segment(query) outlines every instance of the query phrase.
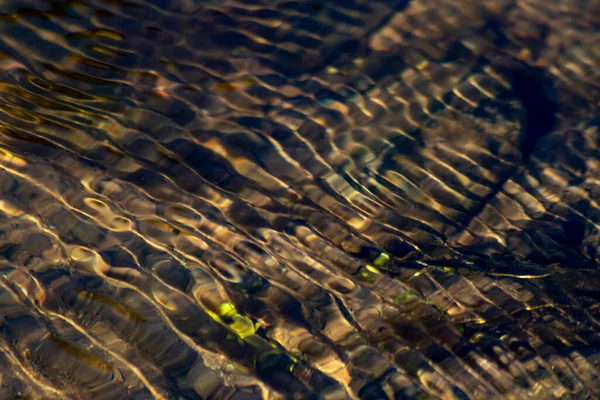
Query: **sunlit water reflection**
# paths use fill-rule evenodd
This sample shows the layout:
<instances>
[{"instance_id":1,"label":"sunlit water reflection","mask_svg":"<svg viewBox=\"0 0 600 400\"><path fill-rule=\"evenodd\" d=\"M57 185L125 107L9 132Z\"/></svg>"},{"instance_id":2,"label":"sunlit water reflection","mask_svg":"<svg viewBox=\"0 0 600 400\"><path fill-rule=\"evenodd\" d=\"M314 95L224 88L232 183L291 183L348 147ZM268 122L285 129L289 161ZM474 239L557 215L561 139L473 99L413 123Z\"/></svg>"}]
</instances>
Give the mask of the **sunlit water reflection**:
<instances>
[{"instance_id":1,"label":"sunlit water reflection","mask_svg":"<svg viewBox=\"0 0 600 400\"><path fill-rule=\"evenodd\" d=\"M365 399L600 398L598 339L600 185L599 104L600 100L600 2L593 0L346 0L342 1L274 0L72 0L0 0L0 398L89 399Z\"/></svg>"}]
</instances>

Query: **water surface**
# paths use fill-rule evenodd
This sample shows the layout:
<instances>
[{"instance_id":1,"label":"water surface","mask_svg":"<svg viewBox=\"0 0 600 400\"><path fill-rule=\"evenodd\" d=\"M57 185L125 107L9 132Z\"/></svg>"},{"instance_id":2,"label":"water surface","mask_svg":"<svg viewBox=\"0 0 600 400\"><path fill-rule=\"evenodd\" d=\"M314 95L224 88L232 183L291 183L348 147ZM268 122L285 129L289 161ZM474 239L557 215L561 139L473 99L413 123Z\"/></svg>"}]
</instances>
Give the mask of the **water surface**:
<instances>
[{"instance_id":1,"label":"water surface","mask_svg":"<svg viewBox=\"0 0 600 400\"><path fill-rule=\"evenodd\" d=\"M377 399L600 398L599 314L600 134L600 2L593 0L336 0L197 0L0 0L0 399Z\"/></svg>"}]
</instances>

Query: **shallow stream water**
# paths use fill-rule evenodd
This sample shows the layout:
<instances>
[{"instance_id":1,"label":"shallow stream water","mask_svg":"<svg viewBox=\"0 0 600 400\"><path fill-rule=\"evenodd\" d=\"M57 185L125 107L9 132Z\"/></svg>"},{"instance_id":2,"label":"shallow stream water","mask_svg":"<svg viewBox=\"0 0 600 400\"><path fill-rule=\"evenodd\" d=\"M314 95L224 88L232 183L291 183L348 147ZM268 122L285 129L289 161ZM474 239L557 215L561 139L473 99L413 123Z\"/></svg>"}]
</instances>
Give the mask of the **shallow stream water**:
<instances>
[{"instance_id":1,"label":"shallow stream water","mask_svg":"<svg viewBox=\"0 0 600 400\"><path fill-rule=\"evenodd\" d=\"M600 0L126 0L0 0L0 399L553 399L600 399L600 229Z\"/></svg>"}]
</instances>

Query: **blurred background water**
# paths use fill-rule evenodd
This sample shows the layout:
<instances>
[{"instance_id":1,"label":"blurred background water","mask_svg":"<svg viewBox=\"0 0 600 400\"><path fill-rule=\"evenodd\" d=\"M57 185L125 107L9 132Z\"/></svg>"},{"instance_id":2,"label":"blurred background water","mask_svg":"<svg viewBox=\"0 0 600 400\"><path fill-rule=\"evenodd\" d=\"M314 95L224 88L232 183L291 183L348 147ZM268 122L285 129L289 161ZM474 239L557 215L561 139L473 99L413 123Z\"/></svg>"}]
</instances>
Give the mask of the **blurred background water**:
<instances>
[{"instance_id":1,"label":"blurred background water","mask_svg":"<svg viewBox=\"0 0 600 400\"><path fill-rule=\"evenodd\" d=\"M512 399L600 399L599 367L600 233L600 0L68 0L0 0L0 399Z\"/></svg>"}]
</instances>

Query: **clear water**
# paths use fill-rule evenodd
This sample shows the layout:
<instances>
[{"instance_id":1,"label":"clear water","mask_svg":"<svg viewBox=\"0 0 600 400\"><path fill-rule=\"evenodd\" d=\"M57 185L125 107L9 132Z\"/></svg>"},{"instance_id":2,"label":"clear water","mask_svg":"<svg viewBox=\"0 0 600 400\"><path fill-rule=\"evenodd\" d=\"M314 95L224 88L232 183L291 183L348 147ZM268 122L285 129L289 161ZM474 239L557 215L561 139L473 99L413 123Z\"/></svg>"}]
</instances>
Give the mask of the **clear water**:
<instances>
[{"instance_id":1,"label":"clear water","mask_svg":"<svg viewBox=\"0 0 600 400\"><path fill-rule=\"evenodd\" d=\"M599 318L600 134L600 2L593 0L320 0L222 0L218 1L166 0L0 0L0 399L379 399L600 398Z\"/></svg>"}]
</instances>

